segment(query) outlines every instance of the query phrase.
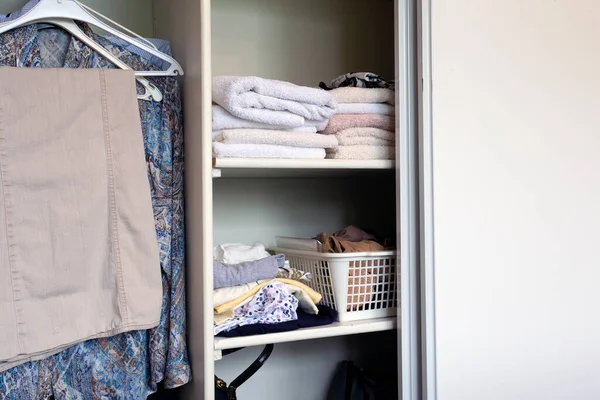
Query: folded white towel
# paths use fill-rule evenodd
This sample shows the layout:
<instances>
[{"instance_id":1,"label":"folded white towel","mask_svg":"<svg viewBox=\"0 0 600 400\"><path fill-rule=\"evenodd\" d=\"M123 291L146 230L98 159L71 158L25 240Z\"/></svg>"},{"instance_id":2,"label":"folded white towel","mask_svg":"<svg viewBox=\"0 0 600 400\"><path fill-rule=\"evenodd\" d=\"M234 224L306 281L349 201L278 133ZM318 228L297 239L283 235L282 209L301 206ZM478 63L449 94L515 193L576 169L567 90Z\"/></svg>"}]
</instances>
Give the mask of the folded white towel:
<instances>
[{"instance_id":1,"label":"folded white towel","mask_svg":"<svg viewBox=\"0 0 600 400\"><path fill-rule=\"evenodd\" d=\"M395 147L391 146L380 146L358 145L353 146L339 146L337 149L327 150L327 158L332 159L366 160L393 160L395 155Z\"/></svg>"},{"instance_id":2,"label":"folded white towel","mask_svg":"<svg viewBox=\"0 0 600 400\"><path fill-rule=\"evenodd\" d=\"M226 144L218 142L213 142L213 156L217 158L267 158L290 159L325 159L325 149L319 148L307 148L284 146L261 144Z\"/></svg>"},{"instance_id":3,"label":"folded white towel","mask_svg":"<svg viewBox=\"0 0 600 400\"><path fill-rule=\"evenodd\" d=\"M312 120L320 120L330 118L335 112L337 104L330 93L324 90L299 86L286 82L261 78L253 76L213 76L212 87L213 101L220 105L232 114L240 118L263 123L292 127L303 126L305 119Z\"/></svg>"},{"instance_id":4,"label":"folded white towel","mask_svg":"<svg viewBox=\"0 0 600 400\"><path fill-rule=\"evenodd\" d=\"M389 89L379 88L342 87L331 90L330 92L338 103L385 103L393 105L395 104L395 92Z\"/></svg>"},{"instance_id":5,"label":"folded white towel","mask_svg":"<svg viewBox=\"0 0 600 400\"><path fill-rule=\"evenodd\" d=\"M304 125L302 124L297 127L291 127L284 125L274 125L256 122L236 117L220 106L213 104L212 107L212 128L214 132L226 129L248 128L282 130L288 130L296 132L306 132L317 133L317 123L321 125L324 123L327 125L328 119L320 121L309 121Z\"/></svg>"},{"instance_id":6,"label":"folded white towel","mask_svg":"<svg viewBox=\"0 0 600 400\"><path fill-rule=\"evenodd\" d=\"M334 148L338 146L338 141L334 135L326 135L306 133L297 133L282 131L251 129L233 129L231 130L224 130L219 133L214 140L220 142L227 144L266 144L310 148Z\"/></svg>"},{"instance_id":7,"label":"folded white towel","mask_svg":"<svg viewBox=\"0 0 600 400\"><path fill-rule=\"evenodd\" d=\"M329 123L329 119L323 119L319 120L305 120L304 128L305 127L314 127L316 128L318 132L325 130Z\"/></svg>"},{"instance_id":8,"label":"folded white towel","mask_svg":"<svg viewBox=\"0 0 600 400\"><path fill-rule=\"evenodd\" d=\"M300 118L298 121L299 125L292 127L288 125L274 125L251 121L237 117L219 105L213 104L212 109L212 113L213 131L219 131L223 129L251 128L260 129L293 130L295 131L302 130L312 131L313 126L304 126L304 122L300 123Z\"/></svg>"},{"instance_id":9,"label":"folded white towel","mask_svg":"<svg viewBox=\"0 0 600 400\"><path fill-rule=\"evenodd\" d=\"M373 138L380 139L392 142L396 141L394 132L389 131L377 128L367 127L359 127L357 128L351 128L345 129L340 131L335 134L338 139L343 138L356 138L360 137L367 138Z\"/></svg>"},{"instance_id":10,"label":"folded white towel","mask_svg":"<svg viewBox=\"0 0 600 400\"><path fill-rule=\"evenodd\" d=\"M338 105L337 114L379 114L392 116L395 115L395 107L391 105L382 103L341 103Z\"/></svg>"},{"instance_id":11,"label":"folded white towel","mask_svg":"<svg viewBox=\"0 0 600 400\"><path fill-rule=\"evenodd\" d=\"M370 137L351 137L339 136L338 139L339 146L352 146L359 145L380 146L394 146L394 142L392 141Z\"/></svg>"}]
</instances>

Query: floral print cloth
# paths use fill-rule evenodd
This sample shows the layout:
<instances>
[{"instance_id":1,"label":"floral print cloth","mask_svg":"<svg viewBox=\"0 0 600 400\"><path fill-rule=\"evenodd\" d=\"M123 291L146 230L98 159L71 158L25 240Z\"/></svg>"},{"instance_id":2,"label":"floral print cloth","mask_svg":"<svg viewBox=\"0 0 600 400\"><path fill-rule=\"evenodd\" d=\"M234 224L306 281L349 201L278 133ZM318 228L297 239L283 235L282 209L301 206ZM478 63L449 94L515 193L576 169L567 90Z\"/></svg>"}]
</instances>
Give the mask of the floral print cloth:
<instances>
[{"instance_id":1,"label":"floral print cloth","mask_svg":"<svg viewBox=\"0 0 600 400\"><path fill-rule=\"evenodd\" d=\"M264 286L252 299L251 301L237 308L233 312L233 318L225 322L214 327L214 334L227 331L243 326L257 324L275 324L283 322L298 320L297 310L299 302L297 298L288 291L285 284L280 282L274 282Z\"/></svg>"},{"instance_id":2,"label":"floral print cloth","mask_svg":"<svg viewBox=\"0 0 600 400\"><path fill-rule=\"evenodd\" d=\"M87 341L41 361L26 363L0 374L0 399L31 400L53 398L57 400L125 399L129 400L144 399L156 390L161 381L166 389L177 387L190 381L191 375L186 346L186 327L184 270L183 148L183 140L180 89L176 79L168 77L147 78L162 91L163 102L139 101L140 112L155 220L156 234L160 251L163 287L163 299L160 325L152 330L130 332L107 338ZM37 25L32 25L0 35L0 65L37 68L45 66L41 55ZM114 68L111 64L79 41L71 37L63 62L64 68ZM83 30L119 58L137 70L157 69L148 61L95 34L86 25L80 25Z\"/></svg>"},{"instance_id":3,"label":"floral print cloth","mask_svg":"<svg viewBox=\"0 0 600 400\"><path fill-rule=\"evenodd\" d=\"M276 278L281 278L295 280L305 284L309 284L312 281L313 277L311 273L299 270L295 268L291 268L288 261L286 261L286 265L282 268L279 268Z\"/></svg>"}]
</instances>

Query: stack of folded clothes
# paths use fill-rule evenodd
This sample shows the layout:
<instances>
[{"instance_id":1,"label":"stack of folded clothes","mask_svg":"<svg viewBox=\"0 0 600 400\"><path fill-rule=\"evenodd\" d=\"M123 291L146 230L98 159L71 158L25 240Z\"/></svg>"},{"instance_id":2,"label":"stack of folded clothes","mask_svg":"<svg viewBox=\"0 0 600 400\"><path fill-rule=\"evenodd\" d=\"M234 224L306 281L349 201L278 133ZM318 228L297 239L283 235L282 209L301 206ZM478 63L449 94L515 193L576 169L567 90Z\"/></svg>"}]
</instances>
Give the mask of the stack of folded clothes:
<instances>
[{"instance_id":1,"label":"stack of folded clothes","mask_svg":"<svg viewBox=\"0 0 600 400\"><path fill-rule=\"evenodd\" d=\"M395 151L395 93L391 84L374 74L368 73L358 73L345 75L334 80L330 86L320 84L330 92L338 104L336 114L332 116L326 128L319 132L323 134L335 136L339 144L338 148L327 149L327 158L338 159L372 159L387 160L394 159Z\"/></svg>"},{"instance_id":2,"label":"stack of folded clothes","mask_svg":"<svg viewBox=\"0 0 600 400\"><path fill-rule=\"evenodd\" d=\"M289 267L283 255L270 255L260 243L252 246L240 244L223 244L215 247L213 264L214 272L213 292L214 312L214 334L221 336L239 336L288 331L305 327L325 325L335 322L337 315L332 309L318 304L321 300L321 295L306 285L313 279L311 275Z\"/></svg>"},{"instance_id":3,"label":"stack of folded clothes","mask_svg":"<svg viewBox=\"0 0 600 400\"><path fill-rule=\"evenodd\" d=\"M299 86L286 82L251 76L218 76L213 78L212 91L213 156L219 158L280 158L303 159L324 159L326 154L325 149L337 148L337 138L318 134L317 131L325 129L329 119L337 111L337 104L332 94L322 89Z\"/></svg>"}]
</instances>

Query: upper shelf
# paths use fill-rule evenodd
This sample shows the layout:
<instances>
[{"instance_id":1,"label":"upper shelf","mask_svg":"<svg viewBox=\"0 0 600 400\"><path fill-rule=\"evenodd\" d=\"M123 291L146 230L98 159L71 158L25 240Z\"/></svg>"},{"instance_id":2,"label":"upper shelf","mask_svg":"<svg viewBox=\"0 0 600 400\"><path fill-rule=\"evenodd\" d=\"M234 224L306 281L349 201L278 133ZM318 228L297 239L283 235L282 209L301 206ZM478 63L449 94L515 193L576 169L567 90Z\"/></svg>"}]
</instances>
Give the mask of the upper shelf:
<instances>
[{"instance_id":1,"label":"upper shelf","mask_svg":"<svg viewBox=\"0 0 600 400\"><path fill-rule=\"evenodd\" d=\"M387 160L345 160L323 159L312 160L308 159L254 159L232 158L213 158L213 176L228 178L263 177L267 178L288 177L317 177L350 176L369 174L376 172L389 172L394 170L395 161Z\"/></svg>"}]
</instances>

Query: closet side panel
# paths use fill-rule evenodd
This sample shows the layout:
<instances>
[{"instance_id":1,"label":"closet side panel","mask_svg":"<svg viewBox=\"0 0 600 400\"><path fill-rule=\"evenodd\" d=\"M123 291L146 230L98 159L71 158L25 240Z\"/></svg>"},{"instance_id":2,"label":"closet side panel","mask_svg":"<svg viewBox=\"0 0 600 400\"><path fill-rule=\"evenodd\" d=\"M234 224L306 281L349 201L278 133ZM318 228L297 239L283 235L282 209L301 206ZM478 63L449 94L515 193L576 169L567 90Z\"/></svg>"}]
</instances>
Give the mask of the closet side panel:
<instances>
[{"instance_id":1,"label":"closet side panel","mask_svg":"<svg viewBox=\"0 0 600 400\"><path fill-rule=\"evenodd\" d=\"M79 0L84 4L89 6L95 10L116 21L144 37L153 37L153 10L151 1L145 0ZM4 14L16 11L28 2L28 0L0 0L0 14Z\"/></svg>"},{"instance_id":2,"label":"closet side panel","mask_svg":"<svg viewBox=\"0 0 600 400\"><path fill-rule=\"evenodd\" d=\"M478 0L432 1L432 97L436 328L438 398L442 400L600 399L600 380L596 378L600 362L600 322L597 306L600 302L600 206L600 100L599 6L596 0L557 1L529 0L482 1Z\"/></svg>"},{"instance_id":3,"label":"closet side panel","mask_svg":"<svg viewBox=\"0 0 600 400\"><path fill-rule=\"evenodd\" d=\"M210 38L210 0L155 0L154 4L156 35L170 41L177 60L181 62L185 73L182 80L183 92L185 148L186 274L187 282L188 350L192 365L193 381L184 387L183 396L190 399L214 399L213 333L212 284L212 164L211 136L200 133L211 131L210 107L211 103Z\"/></svg>"}]
</instances>

